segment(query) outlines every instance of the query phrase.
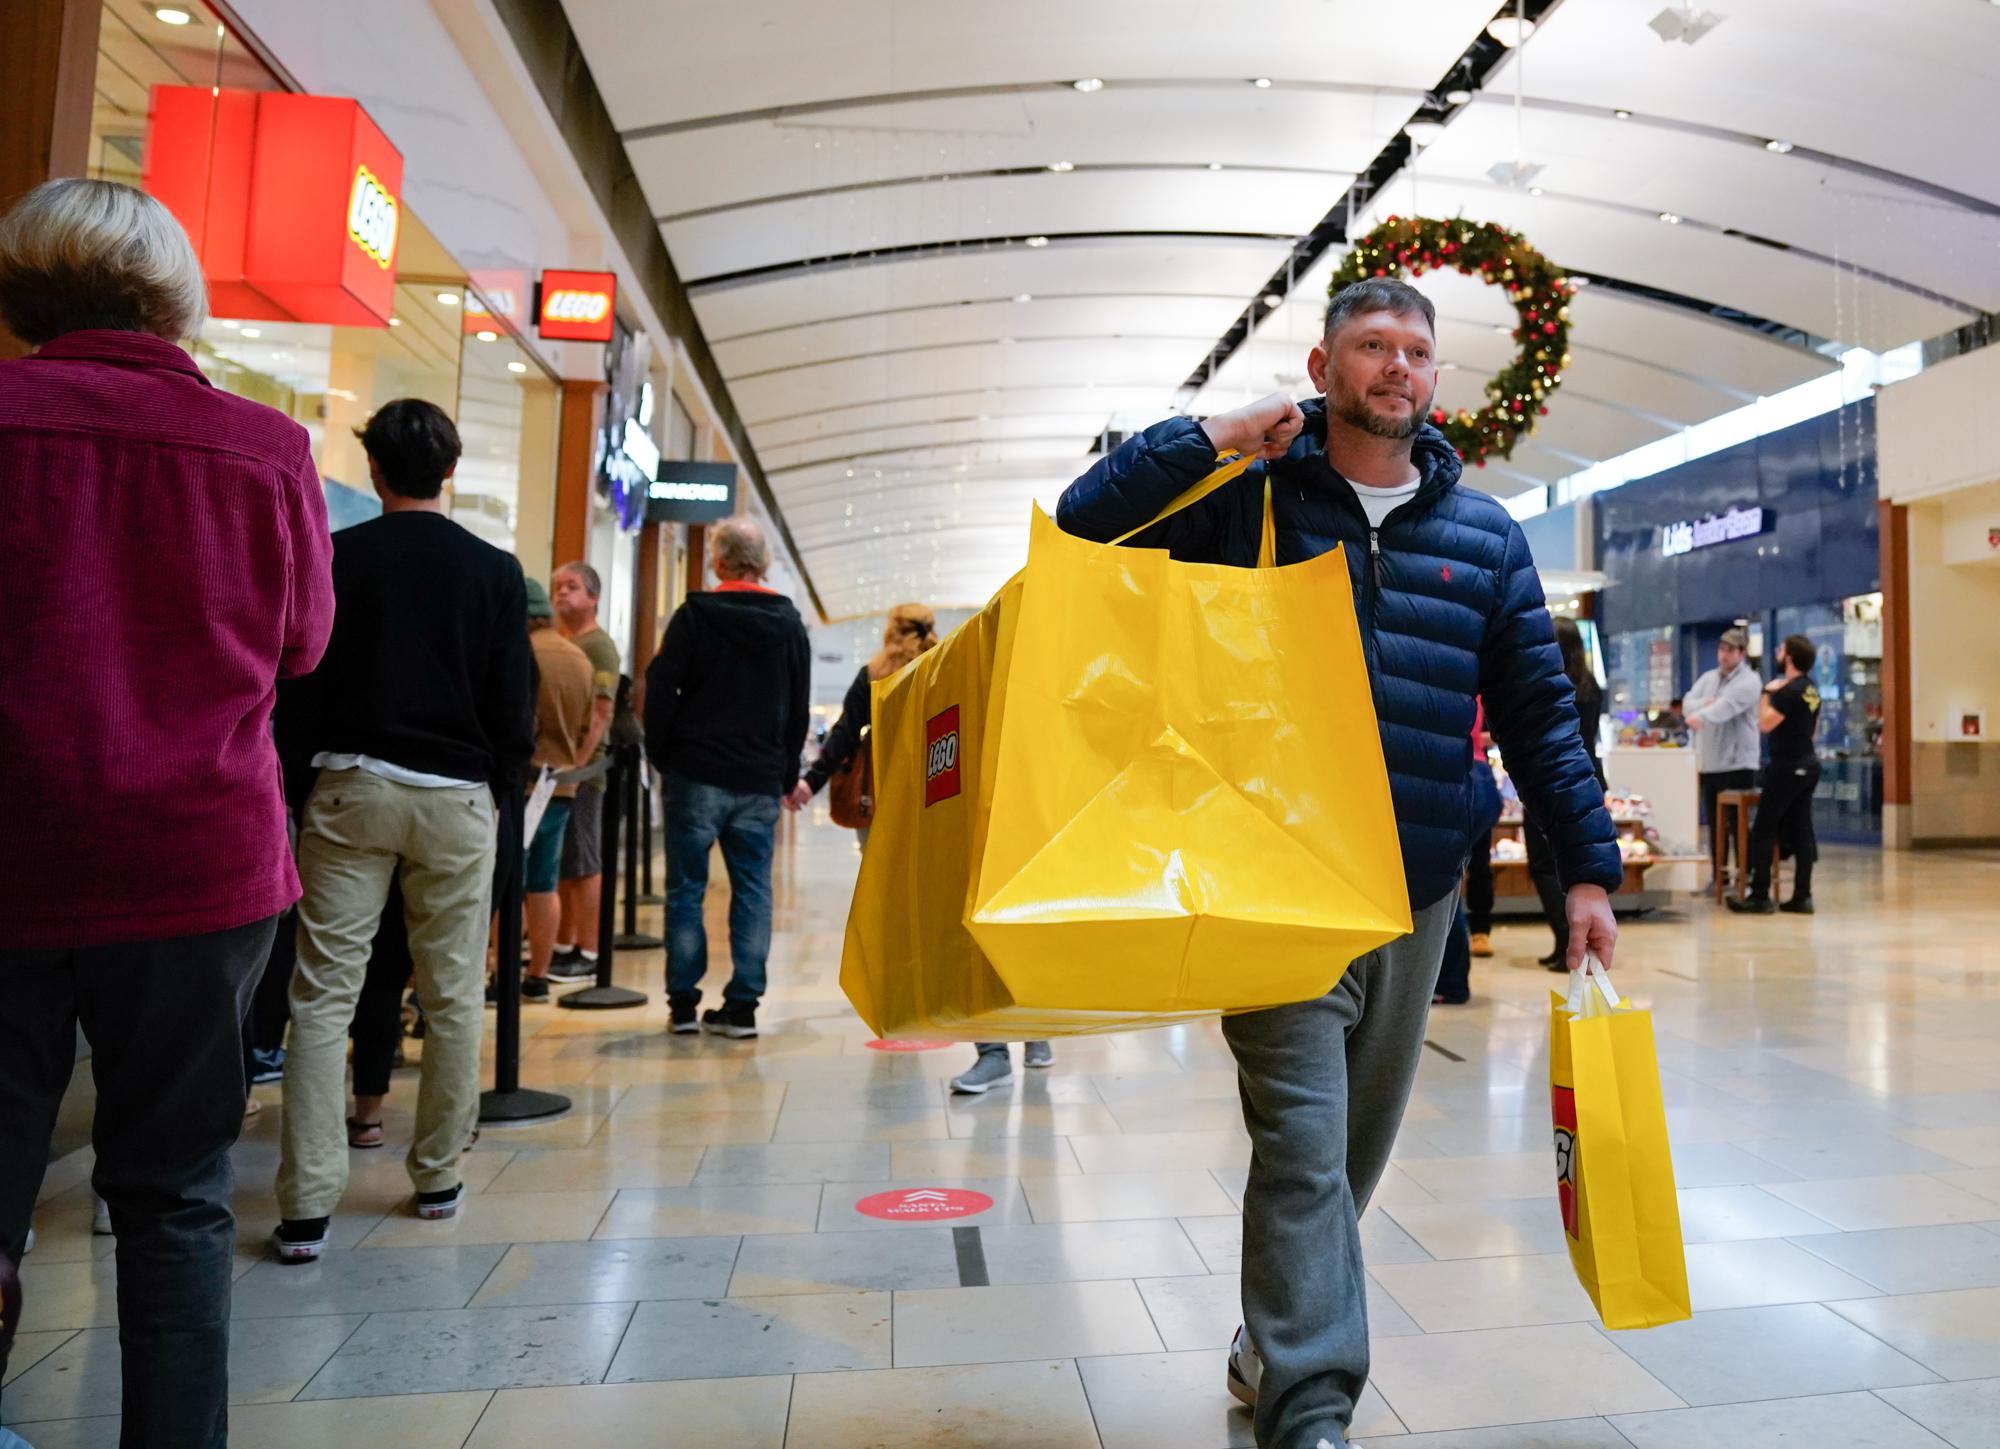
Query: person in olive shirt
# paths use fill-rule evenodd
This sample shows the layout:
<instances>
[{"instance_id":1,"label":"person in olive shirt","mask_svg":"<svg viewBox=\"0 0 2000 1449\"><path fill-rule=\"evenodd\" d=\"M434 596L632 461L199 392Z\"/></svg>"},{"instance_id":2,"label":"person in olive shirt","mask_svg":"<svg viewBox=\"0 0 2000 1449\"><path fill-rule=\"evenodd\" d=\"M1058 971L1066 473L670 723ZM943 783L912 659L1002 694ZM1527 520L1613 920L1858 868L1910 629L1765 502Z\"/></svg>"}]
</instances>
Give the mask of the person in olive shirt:
<instances>
[{"instance_id":1,"label":"person in olive shirt","mask_svg":"<svg viewBox=\"0 0 2000 1449\"><path fill-rule=\"evenodd\" d=\"M559 896L561 911L551 975L556 980L582 980L596 973L602 874L601 847L605 780L601 777L578 786L561 848ZM552 599L561 635L590 657L595 695L583 760L587 763L603 759L607 752L622 664L619 647L597 621L602 584L598 571L581 561L565 564L552 576Z\"/></svg>"},{"instance_id":2,"label":"person in olive shirt","mask_svg":"<svg viewBox=\"0 0 2000 1449\"><path fill-rule=\"evenodd\" d=\"M551 769L559 776L588 762L591 735L595 729L594 698L594 661L576 644L560 636L549 595L536 580L526 581L529 638L537 669L536 740L532 766ZM576 803L585 786L559 783L525 852L524 905L530 959L521 987L523 1001L548 1001L559 914L559 869Z\"/></svg>"},{"instance_id":3,"label":"person in olive shirt","mask_svg":"<svg viewBox=\"0 0 2000 1449\"><path fill-rule=\"evenodd\" d=\"M1769 740L1770 754L1760 801L1749 839L1750 868L1749 895L1744 899L1729 898L1728 907L1737 913L1814 913L1810 880L1818 851L1810 807L1822 771L1814 745L1822 698L1810 675L1817 649L1805 635L1791 635L1784 640L1779 651L1784 673L1765 687L1759 706L1759 727ZM1793 898L1779 906L1771 897L1773 849L1782 842L1794 859L1796 871Z\"/></svg>"}]
</instances>

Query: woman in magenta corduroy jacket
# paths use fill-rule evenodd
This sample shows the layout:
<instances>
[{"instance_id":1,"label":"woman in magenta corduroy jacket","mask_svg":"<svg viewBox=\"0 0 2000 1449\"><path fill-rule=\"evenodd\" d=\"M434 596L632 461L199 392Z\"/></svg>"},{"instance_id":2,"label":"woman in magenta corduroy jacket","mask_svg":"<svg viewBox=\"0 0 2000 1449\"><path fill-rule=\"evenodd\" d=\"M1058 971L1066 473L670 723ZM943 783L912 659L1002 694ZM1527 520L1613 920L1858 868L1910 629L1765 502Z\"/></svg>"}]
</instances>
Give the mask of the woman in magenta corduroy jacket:
<instances>
[{"instance_id":1,"label":"woman in magenta corduroy jacket","mask_svg":"<svg viewBox=\"0 0 2000 1449\"><path fill-rule=\"evenodd\" d=\"M200 265L181 227L159 202L117 183L68 179L41 185L0 221L0 319L31 355L0 363L0 866L0 1254L19 1261L82 1025L97 1089L94 1182L116 1229L125 1444L224 1445L232 1236L230 1157L246 1099L239 1025L280 916L299 896L269 719L277 679L311 671L326 644L333 612L325 504L306 429L276 411L211 387L180 345L202 322L207 301Z\"/></svg>"}]
</instances>

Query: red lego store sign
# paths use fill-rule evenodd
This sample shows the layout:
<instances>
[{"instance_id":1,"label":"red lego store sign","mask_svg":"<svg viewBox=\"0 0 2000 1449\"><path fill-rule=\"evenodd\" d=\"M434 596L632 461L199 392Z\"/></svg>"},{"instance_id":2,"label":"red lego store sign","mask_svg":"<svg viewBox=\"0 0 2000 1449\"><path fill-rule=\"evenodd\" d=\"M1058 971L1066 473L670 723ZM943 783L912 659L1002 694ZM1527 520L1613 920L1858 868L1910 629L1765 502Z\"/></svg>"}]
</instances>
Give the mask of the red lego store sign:
<instances>
[{"instance_id":1,"label":"red lego store sign","mask_svg":"<svg viewBox=\"0 0 2000 1449\"><path fill-rule=\"evenodd\" d=\"M617 277L613 273L564 270L544 271L538 287L537 332L544 339L609 343L613 334Z\"/></svg>"},{"instance_id":2,"label":"red lego store sign","mask_svg":"<svg viewBox=\"0 0 2000 1449\"><path fill-rule=\"evenodd\" d=\"M462 329L465 334L502 330L499 324L503 319L517 329L525 329L527 316L527 274L519 269L475 269L469 275L473 290L468 289L463 298Z\"/></svg>"},{"instance_id":3,"label":"red lego store sign","mask_svg":"<svg viewBox=\"0 0 2000 1449\"><path fill-rule=\"evenodd\" d=\"M396 251L401 217L402 157L355 100L284 93L163 86L152 90L143 185L181 220L202 259L213 311L222 316L353 326L385 326L393 311Z\"/></svg>"}]
</instances>

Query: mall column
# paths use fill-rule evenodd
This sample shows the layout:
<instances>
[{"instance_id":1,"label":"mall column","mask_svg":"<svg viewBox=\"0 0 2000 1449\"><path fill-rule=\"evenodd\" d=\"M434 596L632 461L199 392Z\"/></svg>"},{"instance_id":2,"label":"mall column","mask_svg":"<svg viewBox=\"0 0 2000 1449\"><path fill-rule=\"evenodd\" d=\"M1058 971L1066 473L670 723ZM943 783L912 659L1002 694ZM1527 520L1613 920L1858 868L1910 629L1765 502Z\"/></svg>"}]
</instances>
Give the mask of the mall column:
<instances>
[{"instance_id":1,"label":"mall column","mask_svg":"<svg viewBox=\"0 0 2000 1449\"><path fill-rule=\"evenodd\" d=\"M0 213L42 182L55 177L84 175L87 170L103 5L100 0L6 0L0 7ZM0 357L19 356L26 350L0 328Z\"/></svg>"}]
</instances>

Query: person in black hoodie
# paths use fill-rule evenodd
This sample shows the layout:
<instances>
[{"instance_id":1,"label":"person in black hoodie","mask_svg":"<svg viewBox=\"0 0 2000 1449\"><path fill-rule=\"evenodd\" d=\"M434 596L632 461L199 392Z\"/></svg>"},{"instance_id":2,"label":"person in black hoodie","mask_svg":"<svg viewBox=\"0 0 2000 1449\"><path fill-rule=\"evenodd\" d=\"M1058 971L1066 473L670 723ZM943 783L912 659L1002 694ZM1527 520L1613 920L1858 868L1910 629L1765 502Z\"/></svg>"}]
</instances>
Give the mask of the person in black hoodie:
<instances>
[{"instance_id":1,"label":"person in black hoodie","mask_svg":"<svg viewBox=\"0 0 2000 1449\"><path fill-rule=\"evenodd\" d=\"M762 585L770 560L768 545L754 521L735 517L715 526L710 536L718 588L691 596L672 617L646 678L645 725L648 756L663 780L665 844L671 874L666 905L670 1030L678 1034L701 1030L738 1039L757 1035L755 1013L765 988L772 919L771 866L781 802L797 785L808 724L810 649L804 625L791 601ZM720 842L731 884L730 941L733 970L720 1006L696 1018L708 962L703 913L711 847Z\"/></svg>"}]
</instances>

